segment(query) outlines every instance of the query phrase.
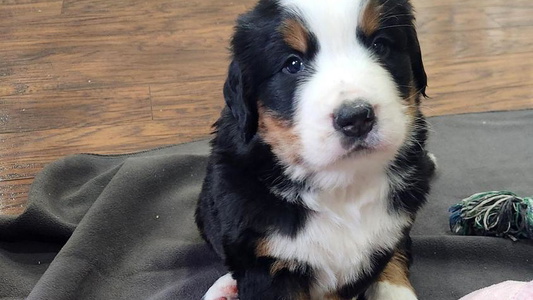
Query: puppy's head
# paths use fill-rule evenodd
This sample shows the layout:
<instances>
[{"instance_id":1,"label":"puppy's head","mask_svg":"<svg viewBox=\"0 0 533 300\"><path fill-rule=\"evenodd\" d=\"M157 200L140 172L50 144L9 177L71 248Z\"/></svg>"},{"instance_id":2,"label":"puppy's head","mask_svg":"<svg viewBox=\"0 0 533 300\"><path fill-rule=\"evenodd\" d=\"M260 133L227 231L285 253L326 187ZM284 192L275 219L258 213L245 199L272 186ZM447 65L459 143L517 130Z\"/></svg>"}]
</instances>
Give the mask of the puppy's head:
<instances>
[{"instance_id":1,"label":"puppy's head","mask_svg":"<svg viewBox=\"0 0 533 300\"><path fill-rule=\"evenodd\" d=\"M332 170L370 161L385 166L394 158L401 146L408 141L417 115L420 96L425 94L426 77L422 62L419 44L413 24L414 17L408 0L263 0L253 10L239 18L232 42L233 58L224 90L226 101L239 125L246 142L256 135L263 142L269 144L280 162L284 164L294 177L303 177L322 170Z\"/></svg>"}]
</instances>

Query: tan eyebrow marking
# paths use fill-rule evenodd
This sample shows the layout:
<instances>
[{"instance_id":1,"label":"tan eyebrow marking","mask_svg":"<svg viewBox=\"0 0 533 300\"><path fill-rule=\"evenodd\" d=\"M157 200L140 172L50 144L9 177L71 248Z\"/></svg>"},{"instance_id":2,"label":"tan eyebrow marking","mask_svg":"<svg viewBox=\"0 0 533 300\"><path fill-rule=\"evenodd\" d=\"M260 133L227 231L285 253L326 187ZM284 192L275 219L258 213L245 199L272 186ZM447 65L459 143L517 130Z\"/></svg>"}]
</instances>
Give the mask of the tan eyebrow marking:
<instances>
[{"instance_id":1,"label":"tan eyebrow marking","mask_svg":"<svg viewBox=\"0 0 533 300\"><path fill-rule=\"evenodd\" d=\"M383 6L379 4L378 0L369 0L366 5L363 11L361 16L359 25L361 29L366 36L370 36L376 32L380 28L381 14Z\"/></svg>"},{"instance_id":2,"label":"tan eyebrow marking","mask_svg":"<svg viewBox=\"0 0 533 300\"><path fill-rule=\"evenodd\" d=\"M309 33L305 27L296 19L286 19L282 24L280 30L284 40L290 47L302 53L306 53L308 48L309 38Z\"/></svg>"}]
</instances>

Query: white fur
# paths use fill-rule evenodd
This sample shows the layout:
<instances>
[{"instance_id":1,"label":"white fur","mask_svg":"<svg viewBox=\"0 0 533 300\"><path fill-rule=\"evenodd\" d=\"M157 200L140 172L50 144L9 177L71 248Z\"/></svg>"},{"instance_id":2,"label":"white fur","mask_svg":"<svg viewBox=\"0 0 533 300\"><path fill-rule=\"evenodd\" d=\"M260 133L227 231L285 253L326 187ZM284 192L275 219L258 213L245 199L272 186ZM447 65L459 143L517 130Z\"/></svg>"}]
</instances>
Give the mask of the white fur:
<instances>
[{"instance_id":1,"label":"white fur","mask_svg":"<svg viewBox=\"0 0 533 300\"><path fill-rule=\"evenodd\" d=\"M377 250L389 250L393 248L401 236L401 231L410 221L408 217L399 214L387 212L387 203L388 183L386 175L368 177L360 184L354 184L346 188L338 188L326 192L303 194L303 199L314 211L310 216L305 226L299 234L293 238L276 234L271 235L267 240L269 250L273 256L281 259L294 260L307 263L315 269L317 277L317 282L312 292L312 299L323 299L325 293L336 290L345 284L352 282L366 271L370 270L372 263L370 259L372 253Z\"/></svg>"},{"instance_id":2,"label":"white fur","mask_svg":"<svg viewBox=\"0 0 533 300\"><path fill-rule=\"evenodd\" d=\"M381 65L369 50L357 40L356 33L359 16L367 1L360 0L337 0L333 6L330 0L281 0L280 4L301 17L311 33L316 36L320 49L311 66L305 66L314 70L313 75L297 87L296 95L295 132L299 136L302 147L301 153L304 163L298 166L289 167L286 173L296 180L320 172L318 183L330 181L338 185L351 182L352 174L346 174L346 170L363 169L356 163L365 160L373 160L378 167L382 168L392 160L407 137L409 120L405 113L406 107L402 103L401 95L391 75ZM363 98L374 106L377 119L377 124L367 136L366 141L375 151L363 159L352 158L344 159L350 150L342 147L340 134L334 129L332 114L344 102ZM347 160L352 160L351 165L345 166Z\"/></svg>"},{"instance_id":3,"label":"white fur","mask_svg":"<svg viewBox=\"0 0 533 300\"><path fill-rule=\"evenodd\" d=\"M312 299L323 299L325 293L333 291L356 279L371 268L371 254L380 250L392 250L402 235L402 230L411 222L408 216L388 210L388 195L391 184L400 183L402 178L388 178L386 169L408 137L408 119L400 94L392 77L380 64L367 48L359 43L356 37L358 17L366 2L362 0L337 0L333 6L330 0L279 0L281 5L299 15L318 40L319 50L312 66L314 74L298 86L296 93L295 131L302 145L301 155L304 162L300 165L287 166L286 173L294 179L305 179L320 192L311 192L301 195L304 204L313 211L301 232L294 238L273 233L267 240L272 255L280 259L295 260L309 264L317 273L317 282L312 291ZM342 148L341 138L334 128L332 114L343 102L363 98L373 106L377 117L377 124L365 139L374 151L349 155L349 150ZM409 299L410 298L394 298L373 298L374 299ZM383 292L380 285L378 292Z\"/></svg>"},{"instance_id":4,"label":"white fur","mask_svg":"<svg viewBox=\"0 0 533 300\"><path fill-rule=\"evenodd\" d=\"M232 277L231 273L228 273L217 280L210 288L206 293L202 299L203 300L217 300L221 298L225 298L228 300L238 300L238 294L233 292L236 288L237 283Z\"/></svg>"},{"instance_id":5,"label":"white fur","mask_svg":"<svg viewBox=\"0 0 533 300\"><path fill-rule=\"evenodd\" d=\"M385 281L383 282L378 282L372 285L367 291L365 295L368 300L416 300L418 299L413 290L407 287L403 286L395 285Z\"/></svg>"}]
</instances>

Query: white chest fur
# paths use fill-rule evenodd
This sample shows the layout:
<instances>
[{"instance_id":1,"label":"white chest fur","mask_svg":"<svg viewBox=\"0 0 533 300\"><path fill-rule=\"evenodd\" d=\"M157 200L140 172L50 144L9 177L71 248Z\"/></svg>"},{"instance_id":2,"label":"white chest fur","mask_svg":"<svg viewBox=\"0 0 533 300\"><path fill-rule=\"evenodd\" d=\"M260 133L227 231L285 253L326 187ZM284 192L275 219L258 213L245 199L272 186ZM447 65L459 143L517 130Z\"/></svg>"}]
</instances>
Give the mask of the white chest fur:
<instances>
[{"instance_id":1,"label":"white chest fur","mask_svg":"<svg viewBox=\"0 0 533 300\"><path fill-rule=\"evenodd\" d=\"M314 289L314 299L322 299L324 293L335 290L343 285L353 281L371 266L371 255L377 250L392 249L401 237L401 231L410 221L406 216L391 212L387 209L389 186L388 180L384 176L365 184L364 188L355 185L325 192L308 194L301 196L304 201L313 211L302 230L297 236L293 238L276 234L271 235L268 239L268 247L272 256L286 260L294 260L306 263L313 267L317 278L317 283Z\"/></svg>"}]
</instances>

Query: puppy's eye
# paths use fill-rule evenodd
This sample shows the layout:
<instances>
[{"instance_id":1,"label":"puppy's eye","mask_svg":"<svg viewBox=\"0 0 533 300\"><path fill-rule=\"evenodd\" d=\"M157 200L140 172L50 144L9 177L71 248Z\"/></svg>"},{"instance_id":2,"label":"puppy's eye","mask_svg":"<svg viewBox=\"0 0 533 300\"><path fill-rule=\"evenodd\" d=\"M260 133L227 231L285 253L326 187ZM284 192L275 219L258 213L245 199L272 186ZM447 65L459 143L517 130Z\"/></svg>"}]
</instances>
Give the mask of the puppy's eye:
<instances>
[{"instance_id":1,"label":"puppy's eye","mask_svg":"<svg viewBox=\"0 0 533 300\"><path fill-rule=\"evenodd\" d=\"M372 42L372 47L375 53L381 57L385 57L390 53L391 45L390 41L384 38L377 38Z\"/></svg>"},{"instance_id":2,"label":"puppy's eye","mask_svg":"<svg viewBox=\"0 0 533 300\"><path fill-rule=\"evenodd\" d=\"M288 59L285 63L282 70L284 73L291 74L296 74L300 72L304 69L304 65L302 61L299 57L295 56L292 56L288 58Z\"/></svg>"}]
</instances>

